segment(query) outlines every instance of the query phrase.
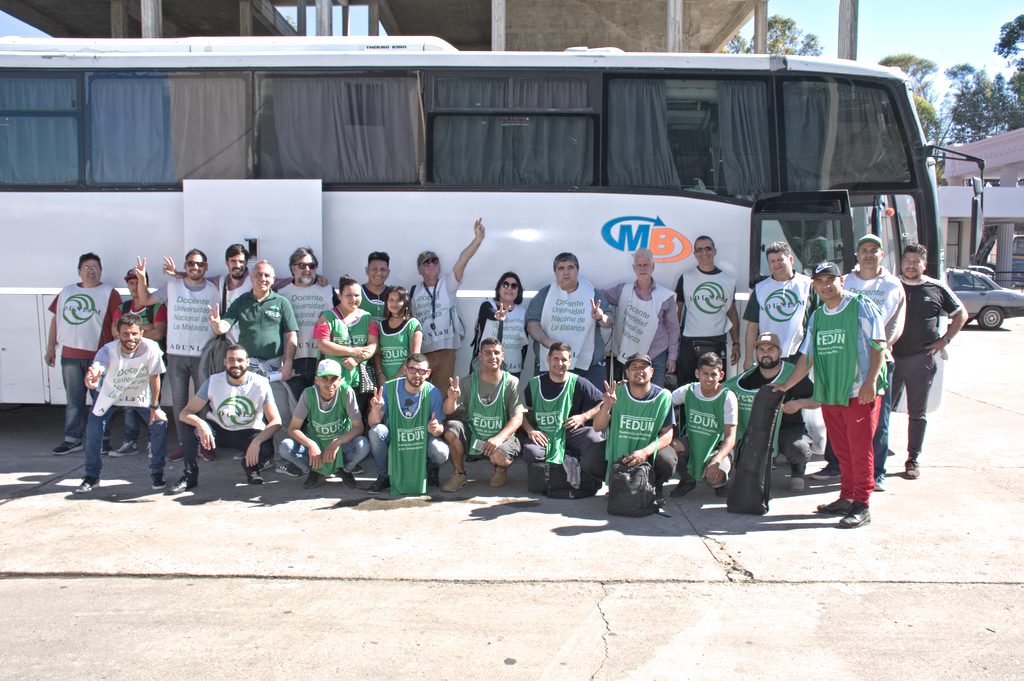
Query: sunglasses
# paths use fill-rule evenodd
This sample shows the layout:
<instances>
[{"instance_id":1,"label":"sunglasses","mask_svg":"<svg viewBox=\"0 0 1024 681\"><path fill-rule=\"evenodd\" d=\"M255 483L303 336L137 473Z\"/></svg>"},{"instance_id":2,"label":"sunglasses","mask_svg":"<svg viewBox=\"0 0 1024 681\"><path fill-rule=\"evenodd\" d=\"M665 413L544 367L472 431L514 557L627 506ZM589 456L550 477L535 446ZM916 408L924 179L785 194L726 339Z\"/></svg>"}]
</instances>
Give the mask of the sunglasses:
<instances>
[{"instance_id":1,"label":"sunglasses","mask_svg":"<svg viewBox=\"0 0 1024 681\"><path fill-rule=\"evenodd\" d=\"M200 261L186 261L185 264L186 267L197 268L202 268L206 266L206 262Z\"/></svg>"},{"instance_id":2,"label":"sunglasses","mask_svg":"<svg viewBox=\"0 0 1024 681\"><path fill-rule=\"evenodd\" d=\"M512 281L505 281L501 283L501 288L518 289L519 287L519 283Z\"/></svg>"},{"instance_id":3,"label":"sunglasses","mask_svg":"<svg viewBox=\"0 0 1024 681\"><path fill-rule=\"evenodd\" d=\"M432 257L434 258L429 258L425 260L420 264L424 265L431 265L438 264L440 260L436 257Z\"/></svg>"},{"instance_id":4,"label":"sunglasses","mask_svg":"<svg viewBox=\"0 0 1024 681\"><path fill-rule=\"evenodd\" d=\"M300 269L309 270L314 270L318 267L316 263L308 262L299 262L293 264L293 267L296 267Z\"/></svg>"}]
</instances>

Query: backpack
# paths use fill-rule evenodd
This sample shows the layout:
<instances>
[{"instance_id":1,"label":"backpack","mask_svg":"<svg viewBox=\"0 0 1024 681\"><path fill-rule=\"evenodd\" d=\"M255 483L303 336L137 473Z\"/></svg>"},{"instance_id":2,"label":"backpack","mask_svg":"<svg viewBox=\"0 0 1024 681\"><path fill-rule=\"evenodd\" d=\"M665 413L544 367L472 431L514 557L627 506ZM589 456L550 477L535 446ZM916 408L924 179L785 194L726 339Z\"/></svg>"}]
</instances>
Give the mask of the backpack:
<instances>
[{"instance_id":1,"label":"backpack","mask_svg":"<svg viewBox=\"0 0 1024 681\"><path fill-rule=\"evenodd\" d=\"M641 517L659 512L660 506L652 481L653 469L650 463L646 461L636 466L630 467L616 460L612 465L608 480L608 513L614 515Z\"/></svg>"},{"instance_id":2,"label":"backpack","mask_svg":"<svg viewBox=\"0 0 1024 681\"><path fill-rule=\"evenodd\" d=\"M529 491L542 494L553 499L579 499L593 496L600 490L601 481L581 470L579 489L572 487L568 480L565 469L563 465L544 462L535 462L528 466L527 486Z\"/></svg>"},{"instance_id":3,"label":"backpack","mask_svg":"<svg viewBox=\"0 0 1024 681\"><path fill-rule=\"evenodd\" d=\"M753 402L746 432L736 451L727 502L727 511L734 513L746 513L763 515L768 512L771 493L771 457L775 432L779 422L779 414L784 393L774 391L771 385L764 385L758 390Z\"/></svg>"}]
</instances>

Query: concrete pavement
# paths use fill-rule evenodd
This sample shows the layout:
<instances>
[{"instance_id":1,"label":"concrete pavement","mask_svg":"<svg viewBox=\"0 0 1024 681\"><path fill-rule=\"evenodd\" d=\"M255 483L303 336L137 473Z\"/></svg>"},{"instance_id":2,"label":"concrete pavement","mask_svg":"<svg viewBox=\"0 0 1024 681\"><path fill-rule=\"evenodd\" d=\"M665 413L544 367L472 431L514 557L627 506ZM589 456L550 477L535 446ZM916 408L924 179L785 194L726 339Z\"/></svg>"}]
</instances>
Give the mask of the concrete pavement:
<instances>
[{"instance_id":1,"label":"concrete pavement","mask_svg":"<svg viewBox=\"0 0 1024 681\"><path fill-rule=\"evenodd\" d=\"M246 486L239 464L228 456L202 466L199 488L174 498L149 490L145 455L104 460L103 485L85 499L69 494L81 476L82 453L56 458L48 452L60 440L60 408L28 407L0 412L0 603L8 623L0 632L0 668L21 678L44 678L72 673L119 678L179 677L192 671L208 677L479 678L713 678L730 672L756 678L1020 678L1024 673L1024 586L1019 574L1024 481L1018 437L1024 432L1024 320L1009 320L1004 331L964 330L951 348L943 407L931 415L920 480L901 478L907 418L893 414L888 490L872 497L873 525L849 532L834 529L836 520L813 515L815 505L834 498L839 484L813 482L802 495L779 491L766 517L733 515L705 488L668 503L668 515L635 519L607 517L604 496L574 502L549 500L527 493L523 466L514 467L508 486L496 493L488 487L485 464L469 465L478 481L453 495L377 500L333 482L308 492L297 479L271 474L263 487ZM783 466L776 472L775 490L786 490ZM181 464L169 465L168 481L176 479Z\"/></svg>"}]
</instances>

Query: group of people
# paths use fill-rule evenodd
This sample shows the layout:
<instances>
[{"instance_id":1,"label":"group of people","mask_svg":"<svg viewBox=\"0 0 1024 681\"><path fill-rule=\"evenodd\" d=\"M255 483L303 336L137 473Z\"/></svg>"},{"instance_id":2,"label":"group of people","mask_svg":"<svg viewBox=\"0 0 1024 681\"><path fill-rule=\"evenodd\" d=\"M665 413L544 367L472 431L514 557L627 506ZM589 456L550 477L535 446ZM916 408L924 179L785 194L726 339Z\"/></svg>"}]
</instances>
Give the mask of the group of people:
<instances>
[{"instance_id":1,"label":"group of people","mask_svg":"<svg viewBox=\"0 0 1024 681\"><path fill-rule=\"evenodd\" d=\"M75 493L88 493L99 484L103 455L124 456L137 453L140 423L149 424L151 487L163 490L168 418L160 406L161 383L166 378L180 445L168 458L184 461L182 475L169 491L181 493L198 485L199 459L214 460L217 447L239 450L247 482L258 485L269 467L315 488L331 475L353 488L364 459L372 456L377 472L369 493L423 494L432 485L453 493L469 482L465 462L485 458L492 466L490 486L503 487L514 460L565 466L570 480L603 480L614 460L632 466L650 462L656 494L678 472L674 495L687 494L701 479L719 494L726 494L737 444L742 440L757 391L767 383L786 394L773 448L791 467L790 490L801 491L812 446L800 413L821 405L834 464L842 478L840 498L818 510L843 515L840 526L855 527L870 521L868 497L883 482L890 393L906 387L912 423L906 476L917 477L934 356L964 324L967 315L947 287L924 276L926 250L913 244L905 250L900 279L881 268L882 240L870 234L858 242L858 268L844 279L835 263L820 263L811 276L796 272L788 243L776 242L765 250L772 275L754 286L745 314L747 367L726 380L726 360L737 365L741 352L734 276L717 268L714 240L702 235L693 243L697 267L680 276L674 291L654 280L654 256L642 247L633 254L634 278L602 290L580 275L580 260L570 252L553 258L554 279L525 305L522 281L512 270L499 276L493 298L482 303L474 329L472 370L459 376L454 361L464 333L455 298L466 268L486 237L478 218L470 241L447 272L433 250L418 254L419 281L409 289L389 284L390 258L384 251L368 254L365 283L344 275L335 289L319 271L314 251L300 247L289 257L290 278L280 279L265 259L251 266L244 245L231 245L225 253L227 275L208 278L208 257L197 248L186 253L183 272L164 257L166 284L151 292L144 258L124 276L132 298L122 303L113 287L103 283L100 256L87 252L79 261L80 281L63 289L54 302L46 360L54 366L58 344L67 401L63 441L53 453L66 454L85 447L86 472ZM125 442L115 450L110 443L110 419L118 406L125 411ZM532 342L537 366L523 391L518 383ZM938 315L953 318L945 337L938 337ZM450 460L451 473L442 485L440 468ZM93 408L86 411L86 390L92 393ZM665 389L670 375L679 387Z\"/></svg>"}]
</instances>

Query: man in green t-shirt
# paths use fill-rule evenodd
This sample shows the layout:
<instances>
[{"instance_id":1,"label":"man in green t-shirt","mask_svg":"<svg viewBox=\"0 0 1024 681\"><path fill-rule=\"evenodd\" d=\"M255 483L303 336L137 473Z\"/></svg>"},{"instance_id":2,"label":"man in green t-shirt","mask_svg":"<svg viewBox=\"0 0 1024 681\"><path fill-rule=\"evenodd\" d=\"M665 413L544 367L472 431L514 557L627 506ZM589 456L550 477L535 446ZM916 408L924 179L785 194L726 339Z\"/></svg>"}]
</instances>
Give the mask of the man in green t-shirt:
<instances>
[{"instance_id":1,"label":"man in green t-shirt","mask_svg":"<svg viewBox=\"0 0 1024 681\"><path fill-rule=\"evenodd\" d=\"M617 460L628 466L635 467L649 460L652 465L656 493L660 497L664 483L670 478L677 464L676 451L670 446L675 421L669 391L652 383L653 369L651 358L644 353L636 353L627 358L625 365L626 382L616 385L606 383L601 405L593 421L595 430L609 429L605 451L608 468Z\"/></svg>"},{"instance_id":2,"label":"man in green t-shirt","mask_svg":"<svg viewBox=\"0 0 1024 681\"><path fill-rule=\"evenodd\" d=\"M449 443L453 472L452 477L441 487L444 492L454 492L468 483L464 462L467 451L486 458L495 466L490 481L491 487L503 487L507 481L507 470L520 454L520 443L515 434L522 424L524 408L518 388L518 379L500 368L504 359L503 347L496 338L488 338L481 341L479 353L480 370L467 377L450 379L444 406L445 413L453 413L462 408L462 419L448 421L443 437ZM460 401L463 383L467 385L469 393L464 403Z\"/></svg>"}]
</instances>

